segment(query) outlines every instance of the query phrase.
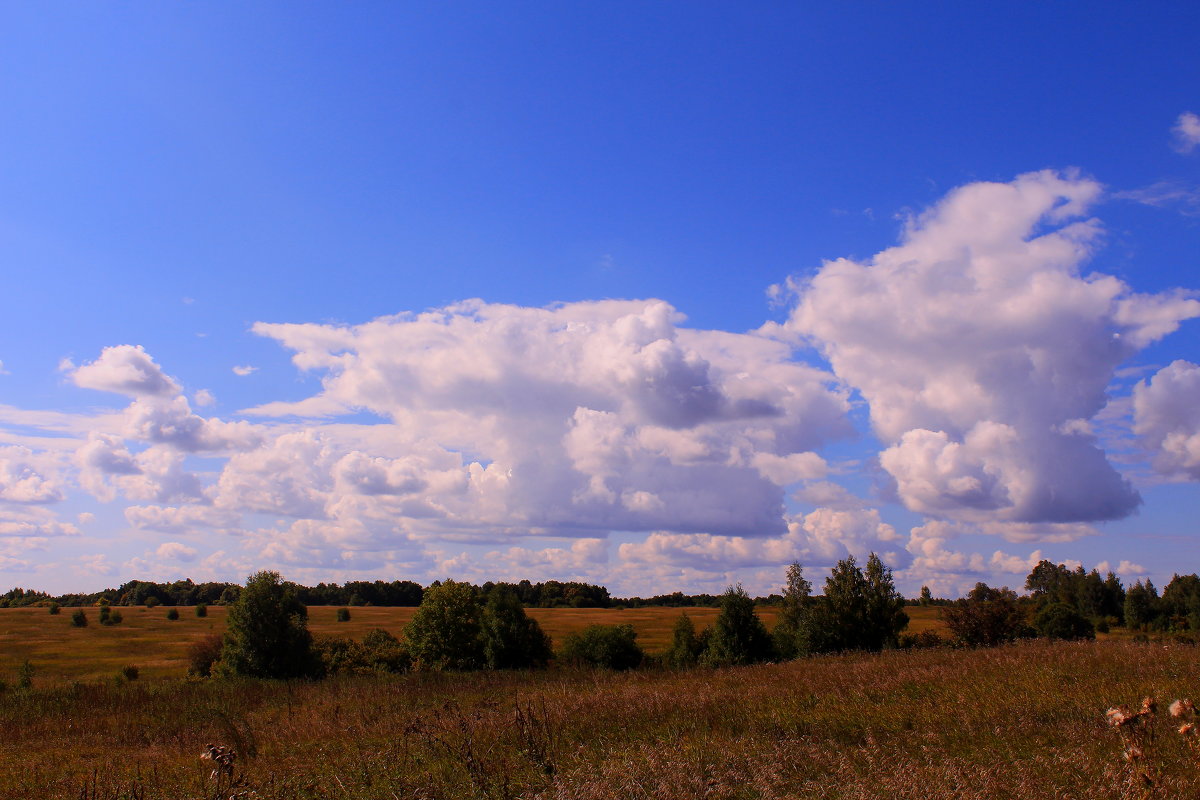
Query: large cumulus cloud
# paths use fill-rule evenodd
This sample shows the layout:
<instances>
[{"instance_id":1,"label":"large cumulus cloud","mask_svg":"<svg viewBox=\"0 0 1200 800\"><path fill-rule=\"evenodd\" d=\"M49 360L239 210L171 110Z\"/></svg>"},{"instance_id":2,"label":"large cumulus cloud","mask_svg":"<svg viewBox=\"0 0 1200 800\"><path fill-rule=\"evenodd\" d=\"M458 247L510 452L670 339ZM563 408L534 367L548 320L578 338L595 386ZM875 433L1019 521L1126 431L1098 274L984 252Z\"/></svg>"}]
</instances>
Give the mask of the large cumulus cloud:
<instances>
[{"instance_id":1,"label":"large cumulus cloud","mask_svg":"<svg viewBox=\"0 0 1200 800\"><path fill-rule=\"evenodd\" d=\"M1152 455L1153 465L1160 473L1175 478L1200 480L1200 365L1178 359L1159 371L1147 382L1141 382L1134 388L1134 431Z\"/></svg>"},{"instance_id":2,"label":"large cumulus cloud","mask_svg":"<svg viewBox=\"0 0 1200 800\"><path fill-rule=\"evenodd\" d=\"M1087 217L1087 209L1100 195L1102 187L1089 179L1046 171L1023 175L1010 183L977 183L960 188L908 224L902 243L863 263L845 259L829 262L807 280L792 282L799 298L787 326L818 346L838 376L859 390L869 404L871 425L886 447L879 459L905 506L932 517L957 520L1061 523L1119 518L1131 512L1141 500L1131 484L1114 470L1083 423L1105 406L1107 387L1118 364L1200 312L1200 302L1182 293L1137 294L1116 277L1083 273L1082 267L1101 236L1100 222Z\"/></svg>"}]
</instances>

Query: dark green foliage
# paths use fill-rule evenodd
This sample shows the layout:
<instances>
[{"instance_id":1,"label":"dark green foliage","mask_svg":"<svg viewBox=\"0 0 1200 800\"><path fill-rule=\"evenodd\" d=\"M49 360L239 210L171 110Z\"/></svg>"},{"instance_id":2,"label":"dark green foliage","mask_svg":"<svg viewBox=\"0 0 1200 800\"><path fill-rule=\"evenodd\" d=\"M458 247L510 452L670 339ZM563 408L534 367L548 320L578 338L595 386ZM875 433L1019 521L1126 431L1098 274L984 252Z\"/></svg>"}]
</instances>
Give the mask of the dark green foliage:
<instances>
[{"instance_id":1,"label":"dark green foliage","mask_svg":"<svg viewBox=\"0 0 1200 800\"><path fill-rule=\"evenodd\" d=\"M708 639L697 636L694 625L690 617L682 611L675 623L673 631L672 644L664 656L665 663L669 666L677 668L685 668L697 665Z\"/></svg>"},{"instance_id":2,"label":"dark green foliage","mask_svg":"<svg viewBox=\"0 0 1200 800\"><path fill-rule=\"evenodd\" d=\"M350 620L351 616L348 608L342 608L337 609L336 614L336 620L339 622L346 622Z\"/></svg>"},{"instance_id":3,"label":"dark green foliage","mask_svg":"<svg viewBox=\"0 0 1200 800\"><path fill-rule=\"evenodd\" d=\"M307 627L307 609L297 598L293 589L284 583L277 572L263 571L250 576L237 601L230 608L220 663L221 671L231 674L265 678L287 678L308 677L316 674L319 665L312 653L312 639Z\"/></svg>"},{"instance_id":4,"label":"dark green foliage","mask_svg":"<svg viewBox=\"0 0 1200 800\"><path fill-rule=\"evenodd\" d=\"M1073 607L1065 603L1051 603L1041 610L1034 619L1034 627L1040 636L1052 639L1073 640L1095 638L1093 624Z\"/></svg>"},{"instance_id":5,"label":"dark green foliage","mask_svg":"<svg viewBox=\"0 0 1200 800\"><path fill-rule=\"evenodd\" d=\"M933 604L934 600L930 589L927 585L923 585L921 588L919 600L919 605L926 606Z\"/></svg>"},{"instance_id":6,"label":"dark green foliage","mask_svg":"<svg viewBox=\"0 0 1200 800\"><path fill-rule=\"evenodd\" d=\"M739 584L728 589L722 598L720 613L714 625L707 645L701 657L703 663L714 666L744 665L770 660L774 654L772 640L765 627L755 612L754 602Z\"/></svg>"},{"instance_id":7,"label":"dark green foliage","mask_svg":"<svg viewBox=\"0 0 1200 800\"><path fill-rule=\"evenodd\" d=\"M59 615L61 607L58 602L51 602L48 607L50 615Z\"/></svg>"},{"instance_id":8,"label":"dark green foliage","mask_svg":"<svg viewBox=\"0 0 1200 800\"><path fill-rule=\"evenodd\" d=\"M377 671L396 672L404 672L410 670L412 663L412 658L404 644L386 630L375 628L368 632L364 637L362 644L366 652L369 665Z\"/></svg>"},{"instance_id":9,"label":"dark green foliage","mask_svg":"<svg viewBox=\"0 0 1200 800\"><path fill-rule=\"evenodd\" d=\"M127 665L121 669L119 673L124 680L129 681L133 681L138 679L140 672L138 667L133 665Z\"/></svg>"},{"instance_id":10,"label":"dark green foliage","mask_svg":"<svg viewBox=\"0 0 1200 800\"><path fill-rule=\"evenodd\" d=\"M895 588L890 569L885 566L876 554L871 553L868 559L866 573L859 569L853 556L838 562L825 584L824 599L813 608L809 635L811 652L825 652L856 649L875 651L898 646L900 632L909 621L904 609L904 599Z\"/></svg>"},{"instance_id":11,"label":"dark green foliage","mask_svg":"<svg viewBox=\"0 0 1200 800\"><path fill-rule=\"evenodd\" d=\"M1126 594L1124 609L1124 615L1126 626L1134 630L1142 630L1149 629L1153 624L1158 616L1159 597L1156 588L1148 578L1144 583L1140 580L1130 587Z\"/></svg>"},{"instance_id":12,"label":"dark green foliage","mask_svg":"<svg viewBox=\"0 0 1200 800\"><path fill-rule=\"evenodd\" d=\"M432 586L425 593L419 608L404 630L413 659L423 668L441 670L468 670L480 668L485 663L481 635L482 608L474 588L469 584L449 580Z\"/></svg>"},{"instance_id":13,"label":"dark green foliage","mask_svg":"<svg viewBox=\"0 0 1200 800\"><path fill-rule=\"evenodd\" d=\"M219 634L213 633L200 638L191 643L187 652L189 667L189 674L201 677L209 677L215 664L220 660L223 647L223 637Z\"/></svg>"},{"instance_id":14,"label":"dark green foliage","mask_svg":"<svg viewBox=\"0 0 1200 800\"><path fill-rule=\"evenodd\" d=\"M195 606L195 615L200 618L207 617L208 612L208 608L206 604L202 603Z\"/></svg>"},{"instance_id":15,"label":"dark green foliage","mask_svg":"<svg viewBox=\"0 0 1200 800\"><path fill-rule=\"evenodd\" d=\"M631 625L612 625L594 624L566 636L558 654L559 658L570 663L594 666L617 670L633 669L641 664L644 654L636 642L637 635Z\"/></svg>"},{"instance_id":16,"label":"dark green foliage","mask_svg":"<svg viewBox=\"0 0 1200 800\"><path fill-rule=\"evenodd\" d=\"M811 596L811 583L803 577L803 567L797 562L793 562L787 570L786 581L781 599L779 617L772 635L774 647L779 657L783 659L790 659L807 655L811 650L811 628L813 600Z\"/></svg>"},{"instance_id":17,"label":"dark green foliage","mask_svg":"<svg viewBox=\"0 0 1200 800\"><path fill-rule=\"evenodd\" d=\"M166 615L166 619L171 621L175 621L179 619L179 611L174 607L172 607L167 610Z\"/></svg>"},{"instance_id":18,"label":"dark green foliage","mask_svg":"<svg viewBox=\"0 0 1200 800\"><path fill-rule=\"evenodd\" d=\"M114 610L106 604L102 604L99 608L99 621L101 625L109 626L119 624L123 621L123 617L120 611Z\"/></svg>"},{"instance_id":19,"label":"dark green foliage","mask_svg":"<svg viewBox=\"0 0 1200 800\"><path fill-rule=\"evenodd\" d=\"M941 615L946 624L959 642L971 646L992 646L1013 641L1031 633L1019 604L1016 593L1006 587L999 589L992 588L981 582L971 590L967 597L942 608Z\"/></svg>"},{"instance_id":20,"label":"dark green foliage","mask_svg":"<svg viewBox=\"0 0 1200 800\"><path fill-rule=\"evenodd\" d=\"M1184 576L1174 575L1163 591L1160 604L1162 614L1166 619L1167 626L1170 630L1177 631L1189 630L1194 631L1200 630L1200 577L1194 574Z\"/></svg>"},{"instance_id":21,"label":"dark green foliage","mask_svg":"<svg viewBox=\"0 0 1200 800\"><path fill-rule=\"evenodd\" d=\"M537 621L527 616L515 592L507 588L492 591L482 613L480 634L482 639L484 663L491 669L520 669L545 667L552 656L550 637L543 632Z\"/></svg>"},{"instance_id":22,"label":"dark green foliage","mask_svg":"<svg viewBox=\"0 0 1200 800\"><path fill-rule=\"evenodd\" d=\"M1063 565L1044 560L1036 565L1027 577L1025 588L1030 591L1036 605L1041 608L1054 603L1063 603L1073 607L1080 615L1091 618L1106 616L1123 617L1125 592L1118 579L1110 572L1104 580L1097 571L1085 572L1082 566L1070 569Z\"/></svg>"},{"instance_id":23,"label":"dark green foliage","mask_svg":"<svg viewBox=\"0 0 1200 800\"><path fill-rule=\"evenodd\" d=\"M144 605L148 608L152 608L158 606L162 602L158 596L154 595L151 595L145 598Z\"/></svg>"},{"instance_id":24,"label":"dark green foliage","mask_svg":"<svg viewBox=\"0 0 1200 800\"><path fill-rule=\"evenodd\" d=\"M72 613L72 625L76 627L86 627L88 623L87 616L83 609L78 609Z\"/></svg>"}]
</instances>

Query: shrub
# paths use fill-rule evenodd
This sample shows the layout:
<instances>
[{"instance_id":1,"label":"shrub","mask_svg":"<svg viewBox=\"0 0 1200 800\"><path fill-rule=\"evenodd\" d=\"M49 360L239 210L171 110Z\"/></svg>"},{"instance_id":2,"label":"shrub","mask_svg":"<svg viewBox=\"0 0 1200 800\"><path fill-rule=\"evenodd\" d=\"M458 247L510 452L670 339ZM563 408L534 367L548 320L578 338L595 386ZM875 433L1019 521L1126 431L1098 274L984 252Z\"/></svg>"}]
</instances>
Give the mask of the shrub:
<instances>
[{"instance_id":1,"label":"shrub","mask_svg":"<svg viewBox=\"0 0 1200 800\"><path fill-rule=\"evenodd\" d=\"M644 653L635 641L638 636L631 625L612 625L594 624L566 636L558 656L567 662L579 665L583 664L617 670L635 669L643 661Z\"/></svg>"},{"instance_id":2,"label":"shrub","mask_svg":"<svg viewBox=\"0 0 1200 800\"><path fill-rule=\"evenodd\" d=\"M212 673L213 666L220 660L223 647L223 639L221 635L215 633L204 636L190 644L187 652L190 674L202 677L209 677Z\"/></svg>"},{"instance_id":3,"label":"shrub","mask_svg":"<svg viewBox=\"0 0 1200 800\"><path fill-rule=\"evenodd\" d=\"M167 610L166 619L174 621L179 619L179 613L177 609L172 607Z\"/></svg>"},{"instance_id":4,"label":"shrub","mask_svg":"<svg viewBox=\"0 0 1200 800\"><path fill-rule=\"evenodd\" d=\"M1034 619L1034 627L1041 636L1053 639L1071 640L1084 639L1094 639L1095 635L1092 623L1084 617L1073 607L1065 603L1051 603L1041 610Z\"/></svg>"},{"instance_id":5,"label":"shrub","mask_svg":"<svg viewBox=\"0 0 1200 800\"><path fill-rule=\"evenodd\" d=\"M195 606L195 615L200 618L207 617L208 609L206 604L201 603Z\"/></svg>"},{"instance_id":6,"label":"shrub","mask_svg":"<svg viewBox=\"0 0 1200 800\"><path fill-rule=\"evenodd\" d=\"M32 681L35 670L32 664L29 660L25 660L18 669L17 686L20 689L28 689L32 687Z\"/></svg>"},{"instance_id":7,"label":"shrub","mask_svg":"<svg viewBox=\"0 0 1200 800\"><path fill-rule=\"evenodd\" d=\"M1030 633L1024 614L1019 606L1016 593L1006 587L999 589L992 588L980 582L963 598L941 609L942 619L959 642L971 646L994 646L1026 636Z\"/></svg>"},{"instance_id":8,"label":"shrub","mask_svg":"<svg viewBox=\"0 0 1200 800\"><path fill-rule=\"evenodd\" d=\"M132 665L128 665L123 667L122 667L119 674L123 678L128 681L136 680L139 676L139 667Z\"/></svg>"},{"instance_id":9,"label":"shrub","mask_svg":"<svg viewBox=\"0 0 1200 800\"><path fill-rule=\"evenodd\" d=\"M72 625L76 627L86 627L88 623L87 616L83 609L77 609L72 615Z\"/></svg>"},{"instance_id":10,"label":"shrub","mask_svg":"<svg viewBox=\"0 0 1200 800\"><path fill-rule=\"evenodd\" d=\"M773 645L778 656L784 659L790 659L808 655L812 648L811 637L812 616L811 612L814 602L811 597L811 583L803 577L803 568L799 562L793 562L787 570L786 579L778 621L772 633Z\"/></svg>"},{"instance_id":11,"label":"shrub","mask_svg":"<svg viewBox=\"0 0 1200 800\"><path fill-rule=\"evenodd\" d=\"M100 607L99 621L103 625L109 626L118 624L123 621L123 616L119 610L114 610L110 607L106 605Z\"/></svg>"},{"instance_id":12,"label":"shrub","mask_svg":"<svg viewBox=\"0 0 1200 800\"><path fill-rule=\"evenodd\" d=\"M144 605L148 608L153 608L161 604L161 602L158 597L152 595L147 597L146 597Z\"/></svg>"},{"instance_id":13,"label":"shrub","mask_svg":"<svg viewBox=\"0 0 1200 800\"><path fill-rule=\"evenodd\" d=\"M338 608L336 614L336 620L339 622L346 622L350 620L350 611L346 608Z\"/></svg>"},{"instance_id":14,"label":"shrub","mask_svg":"<svg viewBox=\"0 0 1200 800\"><path fill-rule=\"evenodd\" d=\"M231 674L265 678L289 678L310 676L319 672L319 663L313 653L311 635L307 628L307 609L297 598L294 588L284 584L278 572L262 571L249 577L236 602L230 607L220 662L221 670Z\"/></svg>"},{"instance_id":15,"label":"shrub","mask_svg":"<svg viewBox=\"0 0 1200 800\"><path fill-rule=\"evenodd\" d=\"M755 612L753 601L740 585L729 587L721 599L721 611L714 625L706 648L701 657L703 663L714 666L741 665L761 662L771 659L774 653L772 640L765 627Z\"/></svg>"},{"instance_id":16,"label":"shrub","mask_svg":"<svg viewBox=\"0 0 1200 800\"><path fill-rule=\"evenodd\" d=\"M48 608L49 614L54 615L60 615L60 605L56 602L51 602Z\"/></svg>"},{"instance_id":17,"label":"shrub","mask_svg":"<svg viewBox=\"0 0 1200 800\"><path fill-rule=\"evenodd\" d=\"M696 635L694 624L686 612L682 612L677 619L673 628L672 643L668 650L664 655L664 662L669 666L677 668L687 668L697 664L706 642Z\"/></svg>"},{"instance_id":18,"label":"shrub","mask_svg":"<svg viewBox=\"0 0 1200 800\"><path fill-rule=\"evenodd\" d=\"M412 659L406 647L394 636L385 630L376 628L368 632L362 642L369 665L373 670L391 672L404 672L411 668Z\"/></svg>"},{"instance_id":19,"label":"shrub","mask_svg":"<svg viewBox=\"0 0 1200 800\"><path fill-rule=\"evenodd\" d=\"M482 610L474 588L466 583L449 580L431 587L425 593L418 609L406 627L405 633L413 659L424 668L443 670L469 670L483 666L484 660L481 626Z\"/></svg>"}]
</instances>

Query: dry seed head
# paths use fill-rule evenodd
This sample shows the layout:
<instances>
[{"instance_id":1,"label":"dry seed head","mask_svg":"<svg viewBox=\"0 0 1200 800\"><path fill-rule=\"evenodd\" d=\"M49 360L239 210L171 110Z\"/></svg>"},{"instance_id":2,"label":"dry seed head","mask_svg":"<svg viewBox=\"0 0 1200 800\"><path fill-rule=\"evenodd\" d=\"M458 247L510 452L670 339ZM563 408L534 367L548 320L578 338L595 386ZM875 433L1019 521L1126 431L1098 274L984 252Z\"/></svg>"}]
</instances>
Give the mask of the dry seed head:
<instances>
[{"instance_id":1,"label":"dry seed head","mask_svg":"<svg viewBox=\"0 0 1200 800\"><path fill-rule=\"evenodd\" d=\"M1132 718L1126 710L1115 707L1110 707L1106 713L1106 717L1110 725L1114 727L1119 727L1125 724Z\"/></svg>"},{"instance_id":2,"label":"dry seed head","mask_svg":"<svg viewBox=\"0 0 1200 800\"><path fill-rule=\"evenodd\" d=\"M1191 723L1188 723L1181 726L1178 730L1180 734L1185 736L1189 735L1193 735L1195 732L1195 725Z\"/></svg>"},{"instance_id":3,"label":"dry seed head","mask_svg":"<svg viewBox=\"0 0 1200 800\"><path fill-rule=\"evenodd\" d=\"M1194 705L1190 699L1177 699L1169 705L1168 711L1172 717L1180 717L1187 713L1195 713Z\"/></svg>"},{"instance_id":4,"label":"dry seed head","mask_svg":"<svg viewBox=\"0 0 1200 800\"><path fill-rule=\"evenodd\" d=\"M1152 697L1146 696L1142 702L1140 712L1142 714L1151 714L1155 712L1157 708L1157 704Z\"/></svg>"}]
</instances>

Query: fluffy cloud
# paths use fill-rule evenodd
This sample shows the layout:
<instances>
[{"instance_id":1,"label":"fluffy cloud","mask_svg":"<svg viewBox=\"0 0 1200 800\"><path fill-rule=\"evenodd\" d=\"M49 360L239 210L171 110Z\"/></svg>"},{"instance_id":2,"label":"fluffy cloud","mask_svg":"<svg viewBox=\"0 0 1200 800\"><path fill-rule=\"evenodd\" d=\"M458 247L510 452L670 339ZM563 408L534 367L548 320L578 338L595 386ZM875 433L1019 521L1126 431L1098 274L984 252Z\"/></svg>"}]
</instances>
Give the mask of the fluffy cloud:
<instances>
[{"instance_id":1,"label":"fluffy cloud","mask_svg":"<svg viewBox=\"0 0 1200 800\"><path fill-rule=\"evenodd\" d=\"M1134 431L1140 438L1142 443L1152 455L1154 467L1162 474L1177 478L1200 480L1200 402L1200 366L1187 361L1177 360L1159 371L1148 381L1140 382L1134 389Z\"/></svg>"},{"instance_id":2,"label":"fluffy cloud","mask_svg":"<svg viewBox=\"0 0 1200 800\"><path fill-rule=\"evenodd\" d=\"M193 548L178 542L165 542L156 549L155 554L158 558L175 561L187 562L191 562L195 560L197 556L197 550Z\"/></svg>"},{"instance_id":3,"label":"fluffy cloud","mask_svg":"<svg viewBox=\"0 0 1200 800\"><path fill-rule=\"evenodd\" d=\"M0 446L0 501L25 504L53 503L64 498L53 459L20 446Z\"/></svg>"},{"instance_id":4,"label":"fluffy cloud","mask_svg":"<svg viewBox=\"0 0 1200 800\"><path fill-rule=\"evenodd\" d=\"M1179 152L1186 153L1191 152L1200 142L1200 116L1190 112L1183 112L1178 118L1176 124L1172 129L1175 147Z\"/></svg>"},{"instance_id":5,"label":"fluffy cloud","mask_svg":"<svg viewBox=\"0 0 1200 800\"><path fill-rule=\"evenodd\" d=\"M1112 468L1083 423L1103 408L1108 384L1118 364L1200 312L1200 303L1180 292L1139 296L1114 277L1079 272L1101 234L1099 222L1084 215L1102 190L1094 181L1047 171L1024 175L1007 184L979 183L962 187L909 223L903 242L862 263L844 259L826 263L813 277L792 283L798 299L788 327L816 344L829 359L837 375L860 391L869 404L872 428L886 446L879 461L894 482L897 496L908 508L934 517L960 520L1062 523L1120 518L1141 502L1133 487Z\"/></svg>"},{"instance_id":6,"label":"fluffy cloud","mask_svg":"<svg viewBox=\"0 0 1200 800\"><path fill-rule=\"evenodd\" d=\"M165 374L141 345L119 345L105 348L97 360L74 369L71 373L74 382L81 387L135 396L166 396L178 393L180 388L176 382Z\"/></svg>"}]
</instances>

